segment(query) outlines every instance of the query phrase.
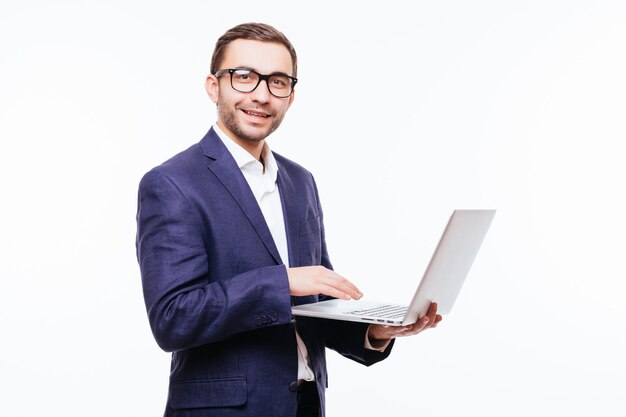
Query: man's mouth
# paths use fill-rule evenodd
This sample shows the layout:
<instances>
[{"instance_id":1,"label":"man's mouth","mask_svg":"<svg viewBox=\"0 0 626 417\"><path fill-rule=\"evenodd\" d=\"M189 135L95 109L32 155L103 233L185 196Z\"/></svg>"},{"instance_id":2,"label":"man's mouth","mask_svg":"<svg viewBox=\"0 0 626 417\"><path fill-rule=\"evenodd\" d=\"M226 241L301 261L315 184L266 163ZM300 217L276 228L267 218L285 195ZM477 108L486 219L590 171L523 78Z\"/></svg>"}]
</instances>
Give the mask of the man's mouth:
<instances>
[{"instance_id":1,"label":"man's mouth","mask_svg":"<svg viewBox=\"0 0 626 417\"><path fill-rule=\"evenodd\" d=\"M268 118L270 115L266 113L257 111L249 110L242 109L242 111L248 115L256 117Z\"/></svg>"}]
</instances>

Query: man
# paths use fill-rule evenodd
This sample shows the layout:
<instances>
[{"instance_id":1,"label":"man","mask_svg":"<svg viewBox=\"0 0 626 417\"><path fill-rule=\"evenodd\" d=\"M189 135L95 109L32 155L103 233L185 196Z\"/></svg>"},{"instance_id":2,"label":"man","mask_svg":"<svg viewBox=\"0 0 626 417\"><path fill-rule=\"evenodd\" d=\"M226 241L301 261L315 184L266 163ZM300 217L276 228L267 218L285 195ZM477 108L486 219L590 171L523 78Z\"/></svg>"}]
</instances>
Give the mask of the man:
<instances>
[{"instance_id":1,"label":"man","mask_svg":"<svg viewBox=\"0 0 626 417\"><path fill-rule=\"evenodd\" d=\"M278 127L294 99L298 63L294 48L284 35L266 24L242 24L227 31L216 44L205 86L210 99L217 104L217 122L200 142L145 174L139 189L137 249L148 316L154 336L164 350L173 352L166 416L289 416L324 415L324 391L327 385L325 347L368 366L389 356L395 337L414 334L434 326L441 320L433 303L427 316L411 326L395 328L337 321L291 317L291 305L313 302L325 297L358 299L363 295L354 284L333 271L325 245L323 219L316 186L311 174L295 163L270 151L265 138Z\"/></svg>"}]
</instances>

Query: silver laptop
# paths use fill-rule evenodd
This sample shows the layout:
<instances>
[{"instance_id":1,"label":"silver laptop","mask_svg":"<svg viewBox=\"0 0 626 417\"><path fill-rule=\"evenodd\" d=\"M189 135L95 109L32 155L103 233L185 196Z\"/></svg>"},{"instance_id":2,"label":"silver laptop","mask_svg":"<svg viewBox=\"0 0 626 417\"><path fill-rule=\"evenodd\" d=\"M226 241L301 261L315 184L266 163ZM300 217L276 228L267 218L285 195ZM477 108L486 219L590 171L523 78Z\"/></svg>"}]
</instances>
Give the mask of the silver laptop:
<instances>
[{"instance_id":1,"label":"silver laptop","mask_svg":"<svg viewBox=\"0 0 626 417\"><path fill-rule=\"evenodd\" d=\"M437 247L409 305L405 306L361 300L346 300L334 299L292 307L293 315L371 323L376 323L394 326L408 325L414 323L427 312L431 302L437 302L439 314L446 314L450 312L495 215L495 210L454 210L445 229Z\"/></svg>"}]
</instances>

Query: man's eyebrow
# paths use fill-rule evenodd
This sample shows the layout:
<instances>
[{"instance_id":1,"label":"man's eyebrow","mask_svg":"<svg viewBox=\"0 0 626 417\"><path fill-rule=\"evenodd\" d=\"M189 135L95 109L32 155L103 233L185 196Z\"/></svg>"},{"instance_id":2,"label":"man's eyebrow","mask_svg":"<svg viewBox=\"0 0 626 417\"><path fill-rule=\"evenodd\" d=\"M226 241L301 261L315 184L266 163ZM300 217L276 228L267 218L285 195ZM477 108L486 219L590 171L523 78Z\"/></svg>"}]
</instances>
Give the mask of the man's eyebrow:
<instances>
[{"instance_id":1,"label":"man's eyebrow","mask_svg":"<svg viewBox=\"0 0 626 417\"><path fill-rule=\"evenodd\" d=\"M261 74L257 69L247 66L244 65L240 66L236 66L235 69L241 70L245 70L254 71L260 74ZM291 77L290 75L284 72L280 71L275 71L268 74L269 75L282 75L286 76Z\"/></svg>"},{"instance_id":2,"label":"man's eyebrow","mask_svg":"<svg viewBox=\"0 0 626 417\"><path fill-rule=\"evenodd\" d=\"M278 71L274 71L276 72L273 72L269 75L282 75L286 76L291 77L290 75L284 72Z\"/></svg>"}]
</instances>

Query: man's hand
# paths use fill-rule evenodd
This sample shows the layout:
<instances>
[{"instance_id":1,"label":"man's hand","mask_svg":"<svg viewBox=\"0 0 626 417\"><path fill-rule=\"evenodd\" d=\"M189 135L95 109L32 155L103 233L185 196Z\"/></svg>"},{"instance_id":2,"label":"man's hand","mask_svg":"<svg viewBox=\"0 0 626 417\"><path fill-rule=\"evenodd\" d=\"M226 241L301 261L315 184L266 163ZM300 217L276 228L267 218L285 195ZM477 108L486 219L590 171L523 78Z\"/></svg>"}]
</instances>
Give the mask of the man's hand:
<instances>
[{"instance_id":1,"label":"man's hand","mask_svg":"<svg viewBox=\"0 0 626 417\"><path fill-rule=\"evenodd\" d=\"M322 294L341 299L360 299L363 295L353 283L333 271L321 266L307 266L309 267L287 268L290 291L290 295L301 296Z\"/></svg>"},{"instance_id":2,"label":"man's hand","mask_svg":"<svg viewBox=\"0 0 626 417\"><path fill-rule=\"evenodd\" d=\"M385 342L395 338L415 335L425 330L436 327L442 319L441 315L437 314L437 304L433 302L430 306L426 315L419 319L416 323L405 326L370 325L368 336L373 347L381 344L381 342Z\"/></svg>"}]
</instances>

